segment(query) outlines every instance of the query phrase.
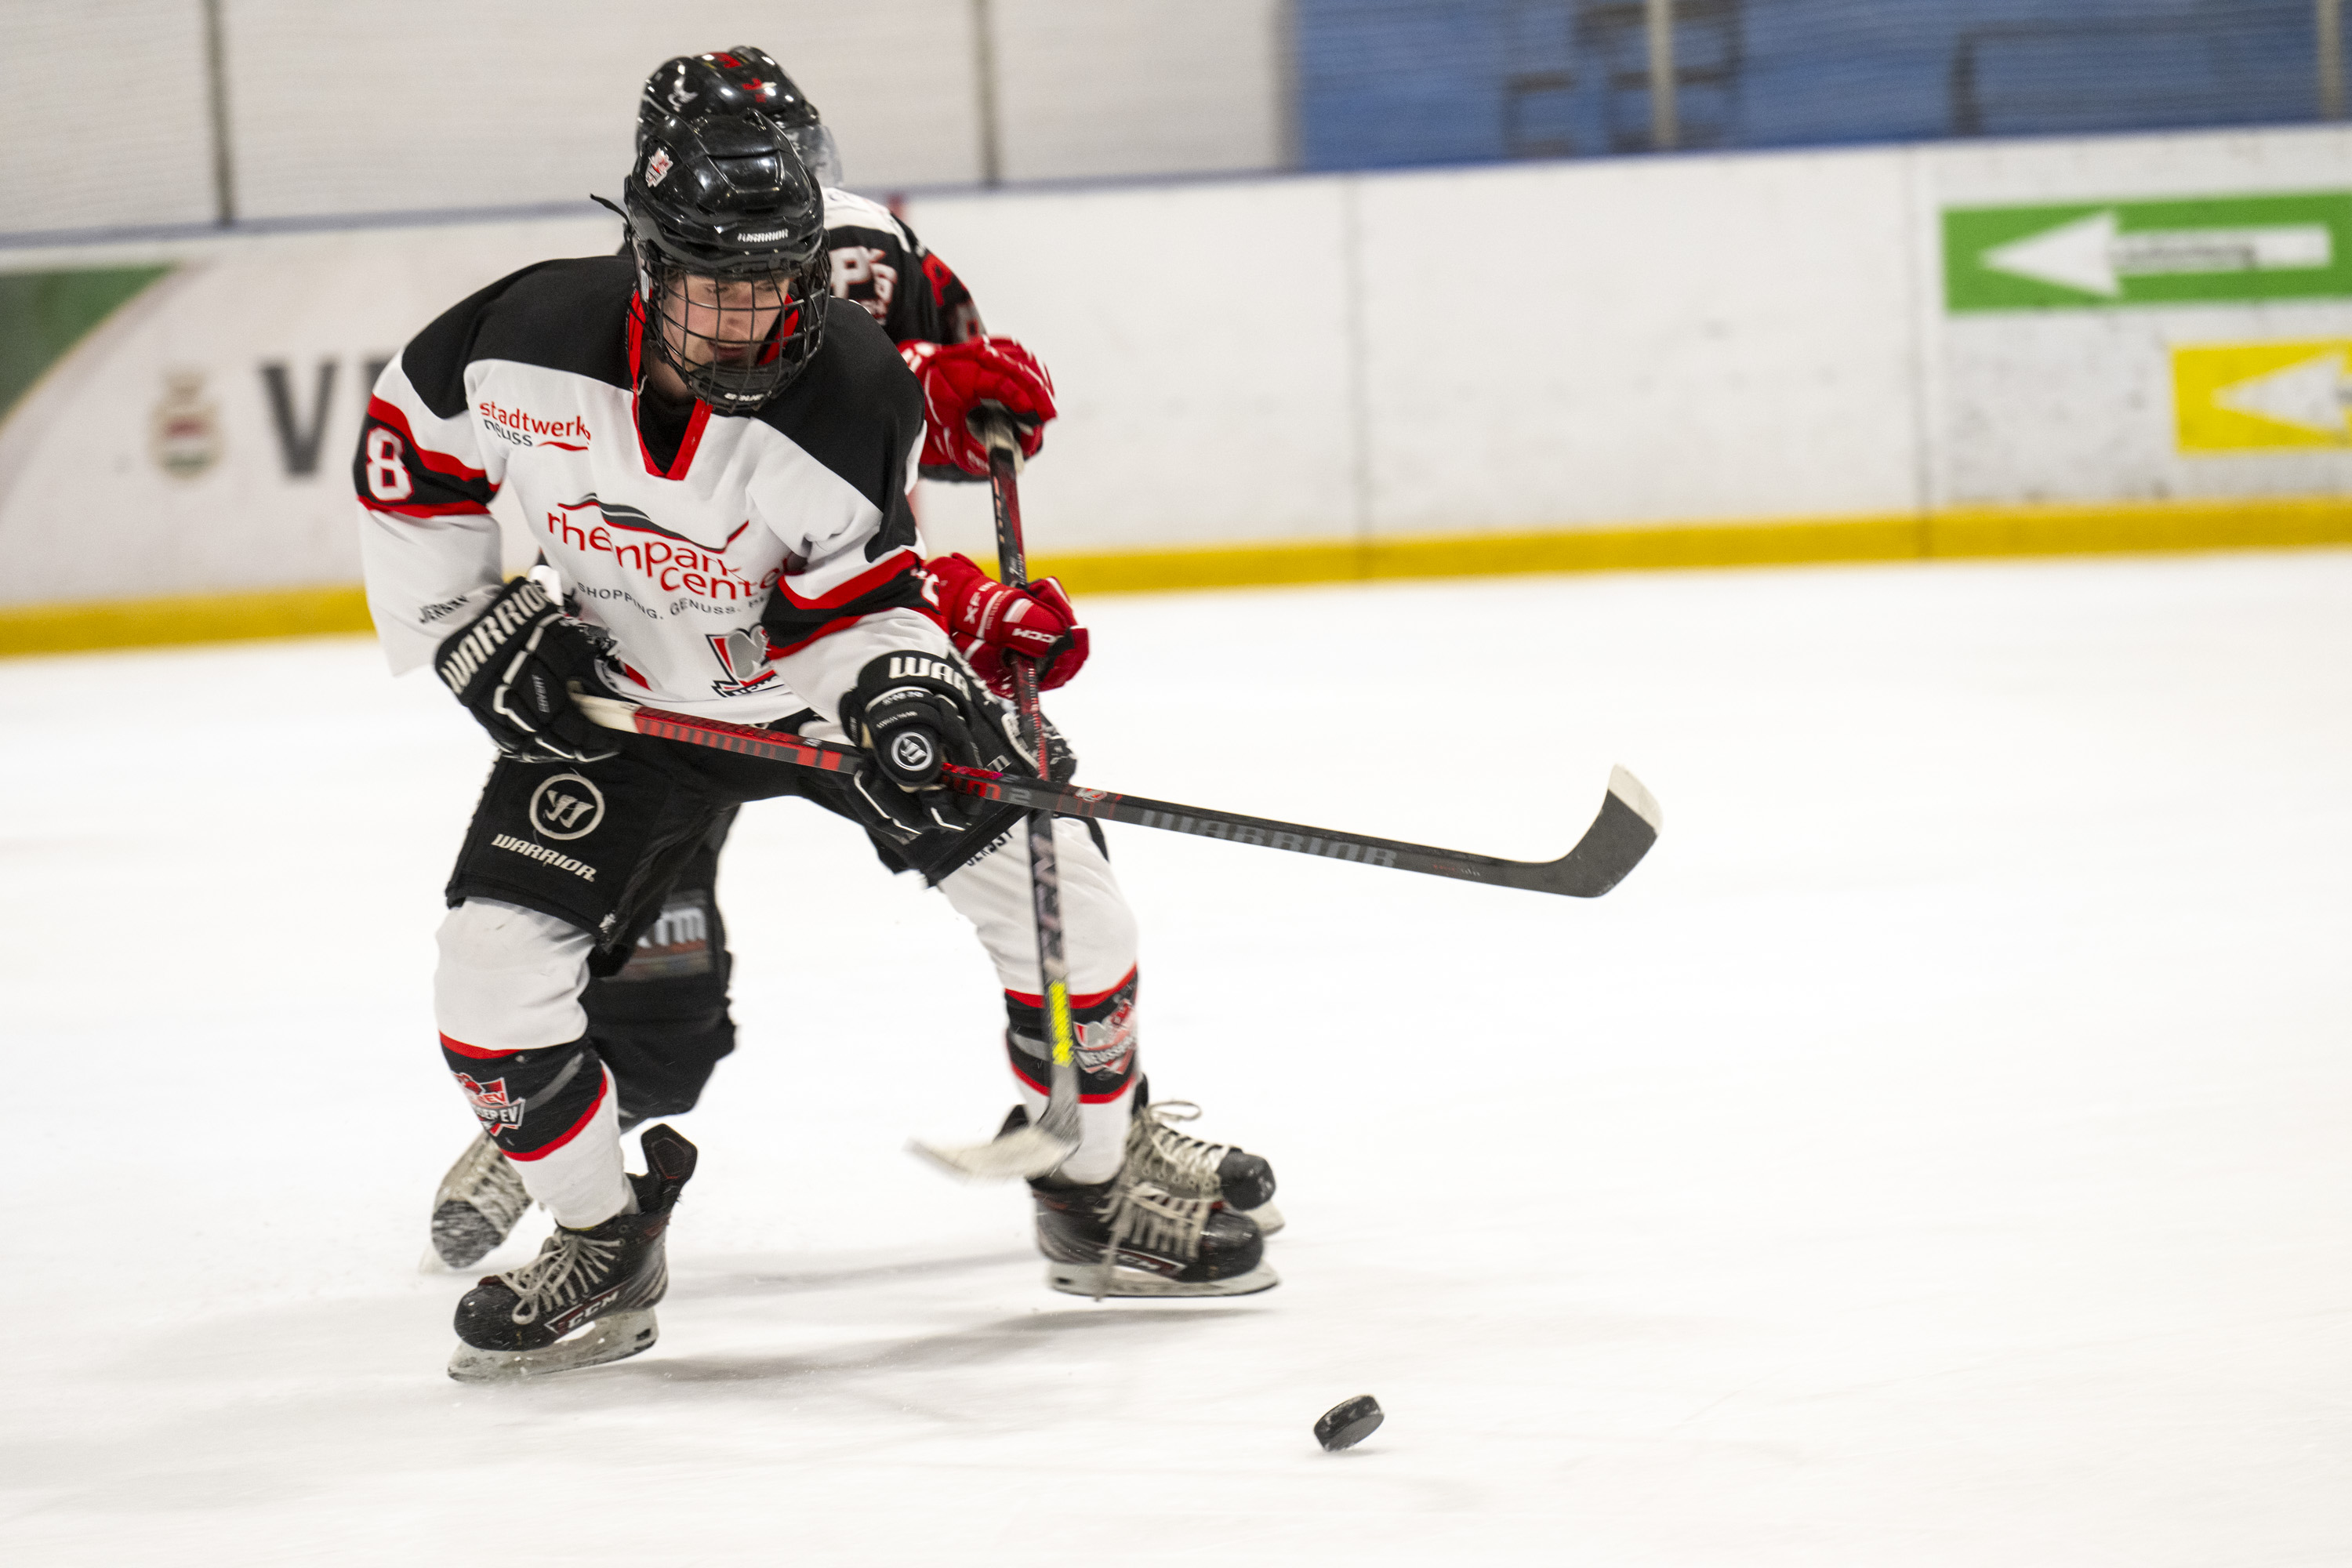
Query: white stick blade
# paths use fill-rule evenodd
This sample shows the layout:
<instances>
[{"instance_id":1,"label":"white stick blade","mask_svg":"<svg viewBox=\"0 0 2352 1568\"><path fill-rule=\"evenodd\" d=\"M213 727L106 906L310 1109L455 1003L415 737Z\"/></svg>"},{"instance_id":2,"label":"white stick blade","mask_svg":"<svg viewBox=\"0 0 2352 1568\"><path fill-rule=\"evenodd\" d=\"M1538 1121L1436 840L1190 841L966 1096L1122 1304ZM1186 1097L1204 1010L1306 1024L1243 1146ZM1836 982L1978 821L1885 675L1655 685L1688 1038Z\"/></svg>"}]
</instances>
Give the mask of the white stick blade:
<instances>
[{"instance_id":1,"label":"white stick blade","mask_svg":"<svg viewBox=\"0 0 2352 1568\"><path fill-rule=\"evenodd\" d=\"M1654 795L1638 779L1622 765L1614 765L1611 774L1609 793L1615 795L1629 808L1649 824L1654 832L1663 832L1662 810Z\"/></svg>"},{"instance_id":2,"label":"white stick blade","mask_svg":"<svg viewBox=\"0 0 2352 1568\"><path fill-rule=\"evenodd\" d=\"M1077 1142L1033 1126L1017 1129L983 1144L957 1147L910 1142L909 1150L966 1180L1005 1180L1042 1177L1058 1167L1076 1151Z\"/></svg>"}]
</instances>

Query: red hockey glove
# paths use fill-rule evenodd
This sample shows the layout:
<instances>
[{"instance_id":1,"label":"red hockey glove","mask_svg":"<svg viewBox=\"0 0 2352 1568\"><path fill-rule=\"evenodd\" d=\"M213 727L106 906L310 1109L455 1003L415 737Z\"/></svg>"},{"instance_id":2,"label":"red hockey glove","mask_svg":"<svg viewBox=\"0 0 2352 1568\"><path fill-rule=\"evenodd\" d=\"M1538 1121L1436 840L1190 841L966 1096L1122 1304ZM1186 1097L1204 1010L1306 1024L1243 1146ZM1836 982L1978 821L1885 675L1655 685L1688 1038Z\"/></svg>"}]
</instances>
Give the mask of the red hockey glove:
<instances>
[{"instance_id":1,"label":"red hockey glove","mask_svg":"<svg viewBox=\"0 0 2352 1568\"><path fill-rule=\"evenodd\" d=\"M1016 341L1006 337L984 337L950 344L909 340L900 345L901 354L922 385L926 407L926 430L920 467L955 468L982 479L990 472L988 449L969 430L967 418L982 404L999 405L1013 416L1024 457L1034 457L1042 446L1043 426L1056 416L1051 377L1043 365Z\"/></svg>"},{"instance_id":2,"label":"red hockey glove","mask_svg":"<svg viewBox=\"0 0 2352 1568\"><path fill-rule=\"evenodd\" d=\"M954 646L993 692L1009 698L1014 689L1005 654L1021 654L1036 661L1040 690L1066 684L1081 669L1088 654L1088 635L1057 581L1048 577L1019 591L988 578L974 563L960 553L937 557L925 564L939 591Z\"/></svg>"}]
</instances>

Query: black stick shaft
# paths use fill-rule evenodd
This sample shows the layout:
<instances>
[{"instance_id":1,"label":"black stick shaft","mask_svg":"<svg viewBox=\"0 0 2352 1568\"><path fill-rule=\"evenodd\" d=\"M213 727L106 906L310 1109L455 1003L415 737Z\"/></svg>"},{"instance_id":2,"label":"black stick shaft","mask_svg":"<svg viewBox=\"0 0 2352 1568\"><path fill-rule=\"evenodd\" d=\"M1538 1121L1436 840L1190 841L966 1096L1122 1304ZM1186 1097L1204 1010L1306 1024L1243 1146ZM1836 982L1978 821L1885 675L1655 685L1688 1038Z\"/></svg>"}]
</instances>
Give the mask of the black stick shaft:
<instances>
[{"instance_id":1,"label":"black stick shaft","mask_svg":"<svg viewBox=\"0 0 2352 1568\"><path fill-rule=\"evenodd\" d=\"M1026 819L1026 839L1030 856L1034 921L1051 1066L1049 1102L1042 1126L1049 1131L1076 1137L1076 1093L1074 1023L1070 1011L1067 962L1059 893L1058 856L1054 838L1054 815L1050 809L1033 809ZM1017 482L1018 447L1010 421L999 416L983 436L990 448L991 479L1001 579L1009 588L1021 589L1028 584ZM1005 656L1014 681L1017 716L1041 777L1051 777L1051 761L1034 663L1024 657Z\"/></svg>"},{"instance_id":2,"label":"black stick shaft","mask_svg":"<svg viewBox=\"0 0 2352 1568\"><path fill-rule=\"evenodd\" d=\"M1637 865L1657 836L1654 825L1612 788L1593 825L1568 855L1550 862L1520 861L1411 843L951 765L945 771L949 788L1030 811L1119 823L1377 867L1540 892L1591 899L1604 894ZM693 718L653 709L635 709L631 722L636 732L823 771L857 772L866 765L865 754L856 749L718 721Z\"/></svg>"}]
</instances>

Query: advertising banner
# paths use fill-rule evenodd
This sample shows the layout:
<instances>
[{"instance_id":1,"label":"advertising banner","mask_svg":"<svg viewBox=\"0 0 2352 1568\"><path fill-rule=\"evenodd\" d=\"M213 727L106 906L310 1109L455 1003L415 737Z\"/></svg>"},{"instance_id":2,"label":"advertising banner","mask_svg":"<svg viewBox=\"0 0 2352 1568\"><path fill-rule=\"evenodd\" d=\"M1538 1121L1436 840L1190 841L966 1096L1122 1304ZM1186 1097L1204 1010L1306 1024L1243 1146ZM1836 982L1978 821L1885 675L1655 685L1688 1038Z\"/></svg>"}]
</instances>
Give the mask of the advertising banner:
<instances>
[{"instance_id":1,"label":"advertising banner","mask_svg":"<svg viewBox=\"0 0 2352 1568\"><path fill-rule=\"evenodd\" d=\"M350 463L368 392L385 361L437 313L503 274L546 257L610 249L614 224L566 221L268 237L193 245L131 265L44 264L0 275L0 605L352 584L359 579Z\"/></svg>"}]
</instances>

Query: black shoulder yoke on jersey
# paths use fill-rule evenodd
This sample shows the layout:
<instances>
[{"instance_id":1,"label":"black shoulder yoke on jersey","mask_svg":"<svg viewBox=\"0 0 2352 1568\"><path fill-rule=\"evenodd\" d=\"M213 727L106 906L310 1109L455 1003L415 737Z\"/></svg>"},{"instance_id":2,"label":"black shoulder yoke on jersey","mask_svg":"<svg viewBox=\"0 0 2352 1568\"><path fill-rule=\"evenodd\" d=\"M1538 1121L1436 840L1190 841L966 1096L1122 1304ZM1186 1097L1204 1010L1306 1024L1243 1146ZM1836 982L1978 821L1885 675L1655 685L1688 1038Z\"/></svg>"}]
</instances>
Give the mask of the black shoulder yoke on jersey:
<instances>
[{"instance_id":1,"label":"black shoulder yoke on jersey","mask_svg":"<svg viewBox=\"0 0 2352 1568\"><path fill-rule=\"evenodd\" d=\"M877 563L894 550L908 550L905 567L838 605L796 605L785 592L772 595L761 617L773 647L793 647L874 611L927 606L912 510L906 500L908 468L922 437L922 389L887 335L862 308L828 295L824 340L804 372L754 414L710 414L710 422L738 417L769 426L868 500L883 520L866 543L866 560ZM449 308L401 352L400 369L436 418L462 417L469 404L465 370L488 360L540 367L630 391L630 337L638 268L626 257L586 257L525 267ZM414 501L392 510L487 510L492 486L479 469L446 460L412 465ZM362 500L369 500L369 439L384 422L373 408L352 465Z\"/></svg>"},{"instance_id":2,"label":"black shoulder yoke on jersey","mask_svg":"<svg viewBox=\"0 0 2352 1568\"><path fill-rule=\"evenodd\" d=\"M419 396L437 418L457 417L469 404L464 376L468 364L486 359L510 360L582 375L626 389L630 384L625 328L628 304L635 287L635 264L625 257L606 256L540 262L499 279L448 310L413 339L400 358L404 371Z\"/></svg>"},{"instance_id":3,"label":"black shoulder yoke on jersey","mask_svg":"<svg viewBox=\"0 0 2352 1568\"><path fill-rule=\"evenodd\" d=\"M487 359L519 362L629 388L628 307L636 279L634 265L623 257L545 261L501 279L444 313L414 339L402 354L402 367L425 405L439 418L458 417L469 405L465 378L468 365ZM867 551L870 559L914 541L914 523L904 496L907 458L922 431L922 393L889 339L862 308L829 298L824 344L807 373L750 416L779 431L856 489L889 521Z\"/></svg>"}]
</instances>

